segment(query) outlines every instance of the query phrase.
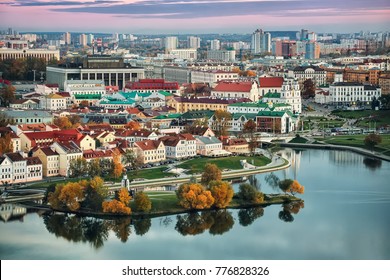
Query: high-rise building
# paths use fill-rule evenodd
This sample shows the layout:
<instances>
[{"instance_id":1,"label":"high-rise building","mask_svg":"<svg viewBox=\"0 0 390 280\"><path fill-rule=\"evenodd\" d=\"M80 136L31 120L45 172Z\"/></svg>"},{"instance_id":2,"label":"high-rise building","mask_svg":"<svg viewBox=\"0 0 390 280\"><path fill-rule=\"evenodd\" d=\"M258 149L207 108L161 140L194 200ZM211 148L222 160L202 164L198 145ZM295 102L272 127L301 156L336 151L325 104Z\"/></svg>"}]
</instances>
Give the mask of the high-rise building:
<instances>
[{"instance_id":1,"label":"high-rise building","mask_svg":"<svg viewBox=\"0 0 390 280\"><path fill-rule=\"evenodd\" d=\"M79 44L83 46L86 46L88 42L87 41L87 35L83 34L80 34L79 37Z\"/></svg>"},{"instance_id":2,"label":"high-rise building","mask_svg":"<svg viewBox=\"0 0 390 280\"><path fill-rule=\"evenodd\" d=\"M186 39L188 39L188 48L196 49L200 48L200 43L201 39L199 37L191 36L190 36Z\"/></svg>"},{"instance_id":3,"label":"high-rise building","mask_svg":"<svg viewBox=\"0 0 390 280\"><path fill-rule=\"evenodd\" d=\"M220 41L216 39L212 40L211 41L210 50L220 50L221 46L220 48Z\"/></svg>"},{"instance_id":4,"label":"high-rise building","mask_svg":"<svg viewBox=\"0 0 390 280\"><path fill-rule=\"evenodd\" d=\"M318 59L320 56L320 46L318 43L314 42L308 42L306 43L306 47L305 58L308 59Z\"/></svg>"},{"instance_id":5,"label":"high-rise building","mask_svg":"<svg viewBox=\"0 0 390 280\"><path fill-rule=\"evenodd\" d=\"M170 49L171 50L177 49L178 45L178 38L173 36L169 37L166 37L165 40L165 49L166 53L169 53Z\"/></svg>"},{"instance_id":6,"label":"high-rise building","mask_svg":"<svg viewBox=\"0 0 390 280\"><path fill-rule=\"evenodd\" d=\"M87 43L88 45L92 45L94 41L94 35L92 34L88 34L87 39Z\"/></svg>"},{"instance_id":7,"label":"high-rise building","mask_svg":"<svg viewBox=\"0 0 390 280\"><path fill-rule=\"evenodd\" d=\"M263 53L272 51L271 50L271 34L267 32L265 32L261 29L257 29L252 35L251 44L251 52L255 54Z\"/></svg>"},{"instance_id":8,"label":"high-rise building","mask_svg":"<svg viewBox=\"0 0 390 280\"><path fill-rule=\"evenodd\" d=\"M302 29L301 32L300 36L300 40L304 41L302 40L307 40L308 36L308 30L304 29Z\"/></svg>"},{"instance_id":9,"label":"high-rise building","mask_svg":"<svg viewBox=\"0 0 390 280\"><path fill-rule=\"evenodd\" d=\"M71 33L69 32L67 32L63 34L63 37L66 45L70 45L71 43Z\"/></svg>"}]
</instances>

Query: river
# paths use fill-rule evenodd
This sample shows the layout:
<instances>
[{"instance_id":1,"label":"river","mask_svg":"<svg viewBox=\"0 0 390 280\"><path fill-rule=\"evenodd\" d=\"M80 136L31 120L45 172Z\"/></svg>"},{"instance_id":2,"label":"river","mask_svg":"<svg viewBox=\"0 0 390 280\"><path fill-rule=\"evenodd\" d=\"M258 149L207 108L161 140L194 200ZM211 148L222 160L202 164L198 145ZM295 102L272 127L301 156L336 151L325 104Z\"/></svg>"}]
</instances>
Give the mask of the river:
<instances>
[{"instance_id":1,"label":"river","mask_svg":"<svg viewBox=\"0 0 390 280\"><path fill-rule=\"evenodd\" d=\"M255 184L265 193L276 193L272 185L272 179L276 178L282 179L286 178L297 179L305 188L305 193L298 196L304 199L304 205L274 205L263 208L240 210L212 211L199 214L172 216L135 221L130 219L104 220L93 218L82 218L72 215L47 215L37 212L31 212L15 205L1 205L0 242L0 259L180 259L295 259L299 260L314 259L390 259L390 225L389 221L390 205L390 163L365 157L351 152L323 150L295 150L285 149L280 152L291 160L292 166L287 169L270 174L261 174L251 177L251 182Z\"/></svg>"}]
</instances>

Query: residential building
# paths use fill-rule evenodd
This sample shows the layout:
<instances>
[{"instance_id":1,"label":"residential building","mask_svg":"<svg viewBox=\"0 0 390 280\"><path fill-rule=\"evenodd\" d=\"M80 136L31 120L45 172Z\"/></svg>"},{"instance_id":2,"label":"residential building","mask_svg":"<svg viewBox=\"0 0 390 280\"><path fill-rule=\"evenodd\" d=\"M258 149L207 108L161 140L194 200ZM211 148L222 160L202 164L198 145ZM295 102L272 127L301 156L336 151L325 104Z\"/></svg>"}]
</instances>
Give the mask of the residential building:
<instances>
[{"instance_id":1,"label":"residential building","mask_svg":"<svg viewBox=\"0 0 390 280\"><path fill-rule=\"evenodd\" d=\"M25 183L28 181L27 176L27 161L22 155L22 153L16 152L14 153L8 153L4 155L9 161L10 162L12 166L11 173L11 184L20 183Z\"/></svg>"},{"instance_id":2,"label":"residential building","mask_svg":"<svg viewBox=\"0 0 390 280\"><path fill-rule=\"evenodd\" d=\"M38 109L40 106L40 100L38 99L16 99L9 104L11 109L25 109L23 110Z\"/></svg>"},{"instance_id":3,"label":"residential building","mask_svg":"<svg viewBox=\"0 0 390 280\"><path fill-rule=\"evenodd\" d=\"M271 34L267 32L266 34L262 29L258 29L252 34L251 41L251 52L254 54L266 53L271 52Z\"/></svg>"},{"instance_id":4,"label":"residential building","mask_svg":"<svg viewBox=\"0 0 390 280\"><path fill-rule=\"evenodd\" d=\"M44 59L46 63L54 59L59 60L60 58L60 51L55 49L54 50L50 49L18 49L4 48L0 48L0 61L11 59L20 59L37 58Z\"/></svg>"},{"instance_id":5,"label":"residential building","mask_svg":"<svg viewBox=\"0 0 390 280\"><path fill-rule=\"evenodd\" d=\"M390 93L390 73L384 73L380 75L378 83L379 83L379 87L381 88L381 94L384 95L389 95Z\"/></svg>"},{"instance_id":6,"label":"residential building","mask_svg":"<svg viewBox=\"0 0 390 280\"><path fill-rule=\"evenodd\" d=\"M320 104L330 104L331 102L331 97L329 93L329 91L320 90L315 92L315 97L314 102Z\"/></svg>"},{"instance_id":7,"label":"residential building","mask_svg":"<svg viewBox=\"0 0 390 280\"><path fill-rule=\"evenodd\" d=\"M279 102L267 102L263 99L257 102L247 102L237 103L231 104L227 106L227 111L232 114L256 114L261 111L267 110L282 111L287 110L291 110L292 108L293 107L289 104L285 103L280 103L280 100L276 100ZM272 97L274 96L279 98L280 94L281 93L269 93L266 95Z\"/></svg>"},{"instance_id":8,"label":"residential building","mask_svg":"<svg viewBox=\"0 0 390 280\"><path fill-rule=\"evenodd\" d=\"M293 76L298 79L299 83L302 89L305 80L311 79L316 86L318 86L326 84L326 71L323 69L317 66L298 66L293 69Z\"/></svg>"},{"instance_id":9,"label":"residential building","mask_svg":"<svg viewBox=\"0 0 390 280\"><path fill-rule=\"evenodd\" d=\"M220 40L216 39L214 39L210 41L210 50L214 51L216 50L220 50L221 48Z\"/></svg>"},{"instance_id":10,"label":"residential building","mask_svg":"<svg viewBox=\"0 0 390 280\"><path fill-rule=\"evenodd\" d=\"M238 80L239 77L237 72L227 71L217 70L203 71L199 70L195 70L191 72L191 82L194 83L206 83L210 85L211 86L215 86L215 84L221 81L231 81Z\"/></svg>"},{"instance_id":11,"label":"residential building","mask_svg":"<svg viewBox=\"0 0 390 280\"><path fill-rule=\"evenodd\" d=\"M220 81L211 91L211 96L215 98L237 99L242 98L246 98L254 102L259 101L259 90L257 82L253 81L238 81L234 82L228 81Z\"/></svg>"},{"instance_id":12,"label":"residential building","mask_svg":"<svg viewBox=\"0 0 390 280\"><path fill-rule=\"evenodd\" d=\"M53 121L53 117L49 112L36 110L27 110L23 111L15 110L11 110L7 111L4 111L5 114L7 118L12 120L17 124L29 124L48 123L52 123Z\"/></svg>"},{"instance_id":13,"label":"residential building","mask_svg":"<svg viewBox=\"0 0 390 280\"><path fill-rule=\"evenodd\" d=\"M378 99L381 95L381 89L378 87L370 85L364 85L360 83L352 82L335 82L329 86L330 103L337 106L351 106L355 107L369 106L374 98Z\"/></svg>"},{"instance_id":14,"label":"residential building","mask_svg":"<svg viewBox=\"0 0 390 280\"><path fill-rule=\"evenodd\" d=\"M165 136L158 139L163 142L165 147L166 157L167 158L181 159L185 158L194 157L196 154L196 141L194 137L190 134L177 134L179 135Z\"/></svg>"},{"instance_id":15,"label":"residential building","mask_svg":"<svg viewBox=\"0 0 390 280\"><path fill-rule=\"evenodd\" d=\"M134 143L134 147L137 149L137 153L142 160L142 164L165 161L166 157L165 146L163 142L159 140L145 140L143 141L138 141Z\"/></svg>"},{"instance_id":16,"label":"residential building","mask_svg":"<svg viewBox=\"0 0 390 280\"><path fill-rule=\"evenodd\" d=\"M289 111L261 111L257 114L256 118L257 132L264 132L276 134L282 134L291 132L296 130L298 126L298 117L293 114Z\"/></svg>"},{"instance_id":17,"label":"residential building","mask_svg":"<svg viewBox=\"0 0 390 280\"><path fill-rule=\"evenodd\" d=\"M197 60L197 49L171 49L173 50L169 50L169 55L173 57L174 58L185 60Z\"/></svg>"},{"instance_id":18,"label":"residential building","mask_svg":"<svg viewBox=\"0 0 390 280\"><path fill-rule=\"evenodd\" d=\"M43 175L45 177L58 176L59 174L59 155L53 148L49 147L41 147L36 149L33 153L33 157L38 157L42 163Z\"/></svg>"},{"instance_id":19,"label":"residential building","mask_svg":"<svg viewBox=\"0 0 390 280\"><path fill-rule=\"evenodd\" d=\"M132 82L127 83L125 87L125 92L133 91L140 92L148 92L152 93L162 91L168 92L172 94L176 94L179 93L179 83L177 82L170 82L163 79L139 79L138 81Z\"/></svg>"},{"instance_id":20,"label":"residential building","mask_svg":"<svg viewBox=\"0 0 390 280\"><path fill-rule=\"evenodd\" d=\"M236 60L236 51L234 50L209 50L206 55L208 60L220 61L227 62L235 62Z\"/></svg>"},{"instance_id":21,"label":"residential building","mask_svg":"<svg viewBox=\"0 0 390 280\"><path fill-rule=\"evenodd\" d=\"M41 98L40 103L40 107L43 109L53 111L63 110L67 108L67 105L66 98L61 95L56 93L51 93L53 94L50 94Z\"/></svg>"},{"instance_id":22,"label":"residential building","mask_svg":"<svg viewBox=\"0 0 390 280\"><path fill-rule=\"evenodd\" d=\"M4 156L0 156L0 184L3 185L7 185L12 183L13 181L13 176L12 169L13 167L12 162L8 157Z\"/></svg>"},{"instance_id":23,"label":"residential building","mask_svg":"<svg viewBox=\"0 0 390 280\"><path fill-rule=\"evenodd\" d=\"M213 110L211 111L220 110L226 110L229 104L233 104L239 102L250 102L251 100L246 98L232 99L224 99L213 97L200 98L194 97L187 98L185 97L175 97L167 102L167 105L175 109L177 113L185 113L189 111L198 110L196 111L203 110Z\"/></svg>"},{"instance_id":24,"label":"residential building","mask_svg":"<svg viewBox=\"0 0 390 280\"><path fill-rule=\"evenodd\" d=\"M27 182L36 181L42 180L43 172L43 165L41 161L38 157L27 157L26 160L26 180Z\"/></svg>"},{"instance_id":25,"label":"residential building","mask_svg":"<svg viewBox=\"0 0 390 280\"><path fill-rule=\"evenodd\" d=\"M233 155L240 154L246 154L250 153L249 144L245 138L224 138L222 139L223 149L225 150L233 154Z\"/></svg>"},{"instance_id":26,"label":"residential building","mask_svg":"<svg viewBox=\"0 0 390 280\"><path fill-rule=\"evenodd\" d=\"M169 36L164 39L165 44L165 49L166 53L169 53L170 49L171 50L177 49L178 45L178 38L174 36Z\"/></svg>"},{"instance_id":27,"label":"residential building","mask_svg":"<svg viewBox=\"0 0 390 280\"><path fill-rule=\"evenodd\" d=\"M188 43L188 48L196 49L200 48L200 41L201 41L200 37L193 36L189 36L187 37Z\"/></svg>"},{"instance_id":28,"label":"residential building","mask_svg":"<svg viewBox=\"0 0 390 280\"><path fill-rule=\"evenodd\" d=\"M194 136L196 140L196 144L197 154L210 157L223 155L227 152L223 150L223 146L221 141L217 138L214 136L209 137L203 136Z\"/></svg>"},{"instance_id":29,"label":"residential building","mask_svg":"<svg viewBox=\"0 0 390 280\"><path fill-rule=\"evenodd\" d=\"M65 91L69 93L74 104L79 105L81 102L86 100L90 106L94 105L106 94L104 82L101 80L69 80L64 83Z\"/></svg>"},{"instance_id":30,"label":"residential building","mask_svg":"<svg viewBox=\"0 0 390 280\"><path fill-rule=\"evenodd\" d=\"M59 175L67 177L68 175L69 177L69 172L70 162L77 159L77 158L81 158L83 154L81 150L74 142L70 141L71 142L64 143L54 142L50 147L56 151L59 155Z\"/></svg>"},{"instance_id":31,"label":"residential building","mask_svg":"<svg viewBox=\"0 0 390 280\"><path fill-rule=\"evenodd\" d=\"M308 59L319 59L320 57L320 45L316 42L307 42L305 47L305 58Z\"/></svg>"}]
</instances>

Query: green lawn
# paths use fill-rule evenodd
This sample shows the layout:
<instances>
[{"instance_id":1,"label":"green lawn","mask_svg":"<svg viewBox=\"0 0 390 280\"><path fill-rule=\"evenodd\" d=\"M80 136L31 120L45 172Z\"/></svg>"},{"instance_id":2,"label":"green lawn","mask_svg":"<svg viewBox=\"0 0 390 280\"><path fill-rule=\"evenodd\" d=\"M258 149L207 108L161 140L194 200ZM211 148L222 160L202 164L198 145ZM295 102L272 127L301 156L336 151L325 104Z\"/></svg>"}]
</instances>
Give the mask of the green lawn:
<instances>
[{"instance_id":1,"label":"green lawn","mask_svg":"<svg viewBox=\"0 0 390 280\"><path fill-rule=\"evenodd\" d=\"M357 122L356 126L364 128L374 128L375 125L377 129L378 128L383 127L383 126L390 125L390 111L388 110L381 110L377 111L371 110L365 110L361 111L333 111L332 114L338 116L345 118L354 119L361 119Z\"/></svg>"},{"instance_id":2,"label":"green lawn","mask_svg":"<svg viewBox=\"0 0 390 280\"><path fill-rule=\"evenodd\" d=\"M324 139L320 139L320 140L330 144L341 145L345 145L359 147L368 149L366 148L368 147L364 145L364 140L367 135L344 135L340 136L333 136L327 137ZM379 151L377 152L383 151L387 149L390 149L390 135L381 135L382 139L382 143L377 146L374 150Z\"/></svg>"},{"instance_id":3,"label":"green lawn","mask_svg":"<svg viewBox=\"0 0 390 280\"><path fill-rule=\"evenodd\" d=\"M136 178L155 179L157 179L167 177L174 177L175 174L166 172L163 172L168 168L164 166L160 167L152 168L138 170L138 172L132 171L127 172L129 180L132 180Z\"/></svg>"},{"instance_id":4,"label":"green lawn","mask_svg":"<svg viewBox=\"0 0 390 280\"><path fill-rule=\"evenodd\" d=\"M255 166L263 166L271 162L269 158L262 156L247 157L245 156L230 156L232 157L214 158L202 158L194 159L181 163L176 167L187 169L192 173L202 173L206 164L211 163L216 164L221 170L226 169L243 169L239 161L245 159L252 164L252 160Z\"/></svg>"},{"instance_id":5,"label":"green lawn","mask_svg":"<svg viewBox=\"0 0 390 280\"><path fill-rule=\"evenodd\" d=\"M289 140L289 143L307 143L308 141L306 138L302 137L297 137L293 138L290 142Z\"/></svg>"},{"instance_id":6,"label":"green lawn","mask_svg":"<svg viewBox=\"0 0 390 280\"><path fill-rule=\"evenodd\" d=\"M176 195L175 192L161 192L148 191L150 192L145 192L149 197L152 203L152 207L151 211L154 212L164 211L169 210L180 210L184 209L182 207L178 205L178 200ZM130 204L130 208L134 209L134 200L132 200Z\"/></svg>"}]
</instances>

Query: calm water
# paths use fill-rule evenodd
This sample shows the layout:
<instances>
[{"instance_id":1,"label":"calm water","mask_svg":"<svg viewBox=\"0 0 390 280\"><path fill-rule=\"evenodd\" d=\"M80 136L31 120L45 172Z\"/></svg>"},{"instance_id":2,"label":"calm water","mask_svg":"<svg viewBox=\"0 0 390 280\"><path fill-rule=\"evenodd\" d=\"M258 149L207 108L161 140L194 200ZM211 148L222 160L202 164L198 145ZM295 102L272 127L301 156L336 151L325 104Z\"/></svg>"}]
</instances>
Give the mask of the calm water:
<instances>
[{"instance_id":1,"label":"calm water","mask_svg":"<svg viewBox=\"0 0 390 280\"><path fill-rule=\"evenodd\" d=\"M305 194L299 195L305 200L304 205L293 205L287 206L275 205L264 208L208 212L197 215L184 215L135 221L125 219L112 221L72 216L47 216L40 213L31 213L23 214L23 209L15 209L22 213L10 217L5 209L2 213L2 223L0 223L0 259L7 259L390 259L390 218L390 162L372 160L350 152L311 150L297 151L286 150L282 152L292 160L293 166L286 170L277 172L272 175L262 173L250 179L265 193L277 192L272 188L272 178L296 178L305 188Z\"/></svg>"}]
</instances>

